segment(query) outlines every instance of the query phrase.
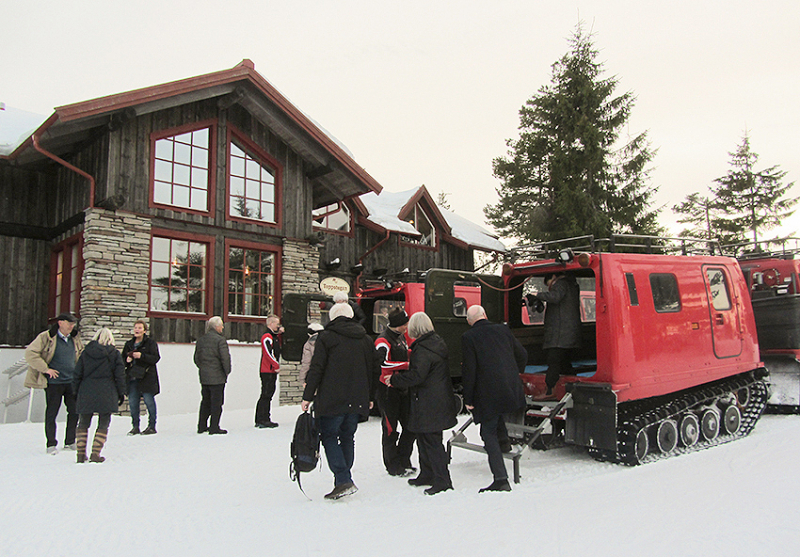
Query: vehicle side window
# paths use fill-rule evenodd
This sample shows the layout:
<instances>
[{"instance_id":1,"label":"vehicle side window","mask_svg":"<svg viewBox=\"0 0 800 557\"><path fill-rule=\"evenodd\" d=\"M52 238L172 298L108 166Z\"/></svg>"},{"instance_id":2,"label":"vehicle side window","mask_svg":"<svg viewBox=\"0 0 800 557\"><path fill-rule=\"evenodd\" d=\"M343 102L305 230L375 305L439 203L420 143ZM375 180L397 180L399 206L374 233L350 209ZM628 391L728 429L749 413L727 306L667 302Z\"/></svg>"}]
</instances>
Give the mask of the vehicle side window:
<instances>
[{"instance_id":1,"label":"vehicle side window","mask_svg":"<svg viewBox=\"0 0 800 557\"><path fill-rule=\"evenodd\" d=\"M376 300L374 307L373 320L373 332L380 334L384 332L388 326L389 320L389 313L396 308L405 309L405 301L399 300Z\"/></svg>"},{"instance_id":2,"label":"vehicle side window","mask_svg":"<svg viewBox=\"0 0 800 557\"><path fill-rule=\"evenodd\" d=\"M708 268L706 272L712 304L715 310L719 311L730 310L731 306L729 291L725 275L722 269Z\"/></svg>"},{"instance_id":3,"label":"vehicle side window","mask_svg":"<svg viewBox=\"0 0 800 557\"><path fill-rule=\"evenodd\" d=\"M681 311L681 306L677 280L674 274L659 273L649 275L655 310L660 313L677 312Z\"/></svg>"},{"instance_id":4,"label":"vehicle side window","mask_svg":"<svg viewBox=\"0 0 800 557\"><path fill-rule=\"evenodd\" d=\"M638 306L639 304L638 295L635 281L633 273L625 273L630 302L631 306Z\"/></svg>"},{"instance_id":5,"label":"vehicle side window","mask_svg":"<svg viewBox=\"0 0 800 557\"><path fill-rule=\"evenodd\" d=\"M465 281L457 281L453 283L453 294L452 313L454 317L465 318L467 314L467 308L473 305L477 305L481 303L481 286L479 282Z\"/></svg>"}]
</instances>

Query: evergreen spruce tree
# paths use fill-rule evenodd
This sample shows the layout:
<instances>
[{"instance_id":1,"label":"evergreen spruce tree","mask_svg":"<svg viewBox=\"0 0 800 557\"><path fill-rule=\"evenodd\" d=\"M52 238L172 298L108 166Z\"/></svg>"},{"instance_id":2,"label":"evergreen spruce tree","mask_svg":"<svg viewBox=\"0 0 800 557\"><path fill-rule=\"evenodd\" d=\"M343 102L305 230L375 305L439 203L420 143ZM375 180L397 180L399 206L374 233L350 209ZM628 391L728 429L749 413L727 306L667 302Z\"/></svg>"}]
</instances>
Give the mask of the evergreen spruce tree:
<instances>
[{"instance_id":1,"label":"evergreen spruce tree","mask_svg":"<svg viewBox=\"0 0 800 557\"><path fill-rule=\"evenodd\" d=\"M714 200L710 197L702 197L699 193L695 192L687 196L684 201L672 207L673 212L684 216L676 222L691 225L690 227L683 230L679 236L686 237L699 238L707 240L718 240L721 236L718 226L718 210Z\"/></svg>"},{"instance_id":2,"label":"evergreen spruce tree","mask_svg":"<svg viewBox=\"0 0 800 557\"><path fill-rule=\"evenodd\" d=\"M629 92L617 97L612 96L618 82L616 78L601 79L602 66L590 35L585 35L580 24L570 40L571 50L553 65L551 84L545 86L520 109L520 138L508 141L509 155L494 160L494 175L503 182L498 189L499 203L484 208L487 219L501 234L530 242L590 234L604 238L613 233L655 234L660 232L656 219L658 211L651 211L649 207L656 189L648 185L648 166L654 155L643 132L619 147L618 140L628 121L635 97Z\"/></svg>"},{"instance_id":3,"label":"evergreen spruce tree","mask_svg":"<svg viewBox=\"0 0 800 557\"><path fill-rule=\"evenodd\" d=\"M717 178L711 187L716 208L722 212L718 220L721 240L726 243L737 243L746 241L746 236L751 233L753 242L759 242L759 230L768 230L777 226L794 212L791 208L796 204L800 198L785 198L786 193L795 183L782 184L787 173L776 165L760 171L754 170L759 156L751 150L749 137L746 131L742 141L734 152L729 153L731 168L724 177Z\"/></svg>"}]
</instances>

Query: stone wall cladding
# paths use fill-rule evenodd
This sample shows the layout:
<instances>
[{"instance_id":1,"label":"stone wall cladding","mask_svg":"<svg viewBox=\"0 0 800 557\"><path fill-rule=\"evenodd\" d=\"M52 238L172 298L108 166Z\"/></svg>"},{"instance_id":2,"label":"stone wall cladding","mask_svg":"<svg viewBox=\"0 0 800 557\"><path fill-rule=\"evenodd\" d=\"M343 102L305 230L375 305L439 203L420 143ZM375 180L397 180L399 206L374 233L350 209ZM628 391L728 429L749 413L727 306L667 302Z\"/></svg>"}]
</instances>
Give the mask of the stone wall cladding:
<instances>
[{"instance_id":1,"label":"stone wall cladding","mask_svg":"<svg viewBox=\"0 0 800 557\"><path fill-rule=\"evenodd\" d=\"M307 241L285 238L283 246L282 276L281 281L283 294L317 292L319 291L319 249L310 245ZM297 404L301 401L303 387L298 378L299 363L294 363L282 361L280 369L280 397L279 404Z\"/></svg>"},{"instance_id":2,"label":"stone wall cladding","mask_svg":"<svg viewBox=\"0 0 800 557\"><path fill-rule=\"evenodd\" d=\"M120 211L115 212L97 208L86 210L83 251L84 265L81 295L81 317L82 337L85 342L89 341L98 328L107 327L113 332L117 347L121 349L130 336L135 321L142 320L149 324L147 316L148 302L148 281L150 262L151 238L151 223L149 219Z\"/></svg>"}]
</instances>

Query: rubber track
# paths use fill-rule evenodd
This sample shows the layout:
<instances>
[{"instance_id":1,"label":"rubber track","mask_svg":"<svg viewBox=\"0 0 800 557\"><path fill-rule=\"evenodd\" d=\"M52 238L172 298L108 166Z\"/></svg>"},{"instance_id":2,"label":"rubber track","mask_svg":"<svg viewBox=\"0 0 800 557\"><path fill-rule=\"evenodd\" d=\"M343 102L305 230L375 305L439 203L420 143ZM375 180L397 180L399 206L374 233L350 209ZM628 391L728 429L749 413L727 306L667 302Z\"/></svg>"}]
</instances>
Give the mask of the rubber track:
<instances>
[{"instance_id":1,"label":"rubber track","mask_svg":"<svg viewBox=\"0 0 800 557\"><path fill-rule=\"evenodd\" d=\"M769 394L767 385L764 381L755 379L752 373L747 373L681 394L677 398L659 397L656 402L646 401L636 402L620 411L618 431L617 455L606 451L590 450L590 454L597 460L614 462L631 466L648 463L683 454L694 452L733 441L749 434L764 411ZM651 450L640 463L635 456L635 442L637 434L644 428L648 428L670 418L676 418L685 411L714 404L722 397L737 391L748 386L750 390L750 399L745 407L740 407L741 415L740 427L735 434L720 433L714 440L708 441L701 438L691 447L678 446L667 454ZM720 428L723 419L720 415Z\"/></svg>"}]
</instances>

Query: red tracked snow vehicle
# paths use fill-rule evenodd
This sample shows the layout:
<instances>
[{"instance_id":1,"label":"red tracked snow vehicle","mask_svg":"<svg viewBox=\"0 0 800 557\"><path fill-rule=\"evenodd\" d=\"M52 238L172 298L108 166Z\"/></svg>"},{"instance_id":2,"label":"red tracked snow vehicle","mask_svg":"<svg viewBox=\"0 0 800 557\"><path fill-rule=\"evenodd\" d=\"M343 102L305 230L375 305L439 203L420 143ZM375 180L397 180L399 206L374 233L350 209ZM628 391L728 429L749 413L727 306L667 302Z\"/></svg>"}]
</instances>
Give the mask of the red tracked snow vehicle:
<instances>
[{"instance_id":1,"label":"red tracked snow vehicle","mask_svg":"<svg viewBox=\"0 0 800 557\"><path fill-rule=\"evenodd\" d=\"M761 358L770 375L770 395L766 411L777 413L800 413L800 258L800 238L787 238L723 247L736 255L746 281L751 299L758 337ZM770 246L778 246L770 251Z\"/></svg>"},{"instance_id":2,"label":"red tracked snow vehicle","mask_svg":"<svg viewBox=\"0 0 800 557\"><path fill-rule=\"evenodd\" d=\"M502 312L512 331L528 351L528 366L522 377L529 405L525 422L530 426L552 421L554 437L563 431L565 443L587 447L595 458L632 465L729 441L750 433L767 402L766 370L760 362L755 323L744 278L734 258L711 255L706 247L699 253L688 255L699 241L680 240L678 247L666 238L618 236L600 242L588 237L542 244L531 261L503 267ZM545 356L542 348L544 325L524 322L519 309L527 292L544 289L543 276L554 271L575 275L582 292L595 292L595 320L582 322L582 345L573 355L574 375L562 376L554 390L561 403L536 401L545 393ZM675 248L682 255L667 255Z\"/></svg>"}]
</instances>

